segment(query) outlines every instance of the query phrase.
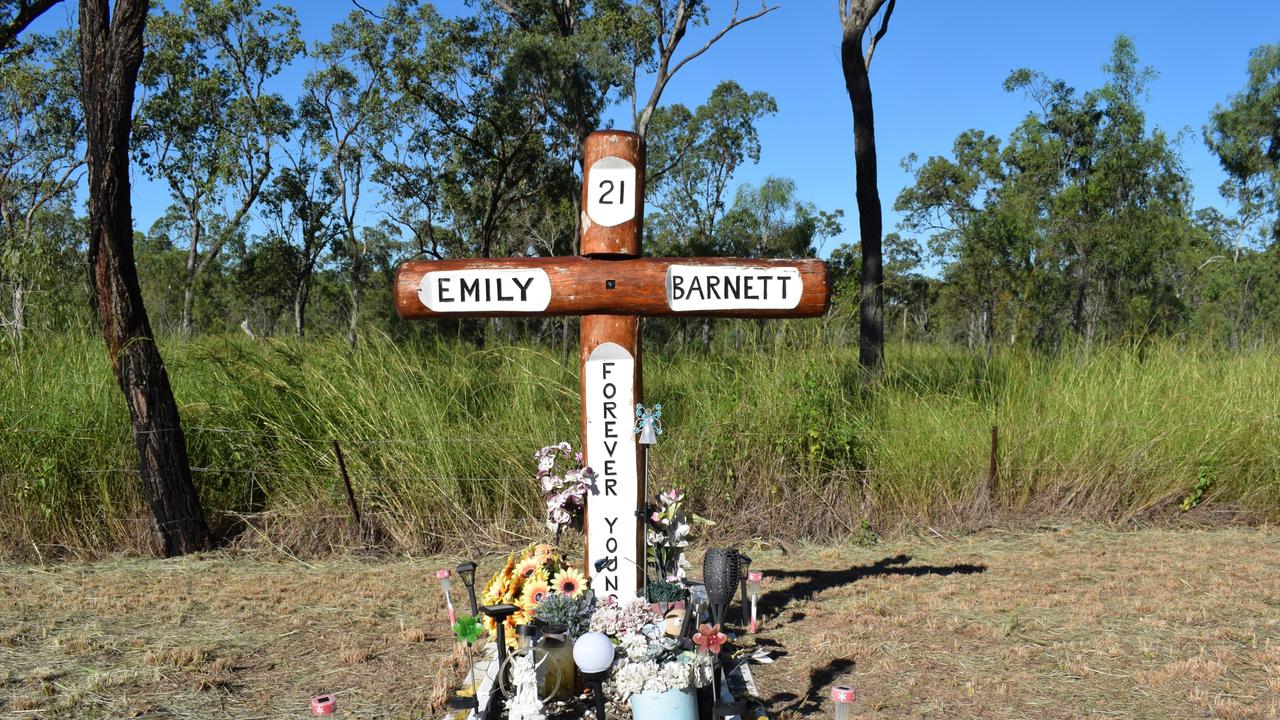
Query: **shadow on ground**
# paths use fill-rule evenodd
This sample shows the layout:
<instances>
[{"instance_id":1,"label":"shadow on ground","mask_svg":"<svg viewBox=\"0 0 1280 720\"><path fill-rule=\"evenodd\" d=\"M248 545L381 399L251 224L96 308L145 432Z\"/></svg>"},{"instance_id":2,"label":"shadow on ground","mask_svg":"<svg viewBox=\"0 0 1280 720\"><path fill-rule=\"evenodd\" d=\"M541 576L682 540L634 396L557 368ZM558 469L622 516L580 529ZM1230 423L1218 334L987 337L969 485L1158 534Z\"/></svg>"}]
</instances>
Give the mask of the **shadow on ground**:
<instances>
[{"instance_id":1,"label":"shadow on ground","mask_svg":"<svg viewBox=\"0 0 1280 720\"><path fill-rule=\"evenodd\" d=\"M793 712L803 716L818 713L829 705L823 696L823 690L831 685L837 678L847 674L854 668L855 662L846 658L836 658L824 666L812 669L809 674L809 685L804 695L800 696L790 692L778 693L764 701L765 707L770 708L771 715L776 716Z\"/></svg>"},{"instance_id":2,"label":"shadow on ground","mask_svg":"<svg viewBox=\"0 0 1280 720\"><path fill-rule=\"evenodd\" d=\"M810 600L822 592L857 582L863 578L888 575L909 576L968 574L985 573L987 566L964 563L942 566L907 566L913 556L903 554L882 559L872 564L831 571L819 570L769 571L770 577L781 579L795 578L796 582L785 589L768 593L761 597L758 611L763 616L774 616L790 603Z\"/></svg>"},{"instance_id":3,"label":"shadow on ground","mask_svg":"<svg viewBox=\"0 0 1280 720\"><path fill-rule=\"evenodd\" d=\"M826 591L853 584L864 578L893 575L910 577L930 575L978 574L987 571L987 566L965 563L941 566L924 565L908 566L913 558L909 555L903 554L885 558L871 564L830 571L820 570L770 571L770 577L782 579L795 579L794 583L784 589L766 594L760 598L759 611L763 617L775 616L790 603L807 601ZM795 713L801 716L817 713L828 705L823 693L836 679L851 672L855 665L854 661L846 658L835 658L829 664L809 670L808 686L801 695L791 692L778 692L763 702L775 714ZM776 658L787 654L776 641L759 638L756 643L767 647ZM790 620L804 619L804 613L796 612Z\"/></svg>"}]
</instances>

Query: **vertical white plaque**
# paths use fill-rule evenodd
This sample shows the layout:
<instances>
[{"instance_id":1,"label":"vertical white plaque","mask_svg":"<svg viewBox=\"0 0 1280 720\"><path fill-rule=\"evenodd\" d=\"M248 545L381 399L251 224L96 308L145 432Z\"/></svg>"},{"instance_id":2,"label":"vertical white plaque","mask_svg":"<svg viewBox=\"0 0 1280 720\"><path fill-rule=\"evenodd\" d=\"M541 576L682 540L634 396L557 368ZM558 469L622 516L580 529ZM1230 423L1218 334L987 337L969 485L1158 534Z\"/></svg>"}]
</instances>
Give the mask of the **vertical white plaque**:
<instances>
[{"instance_id":1,"label":"vertical white plaque","mask_svg":"<svg viewBox=\"0 0 1280 720\"><path fill-rule=\"evenodd\" d=\"M597 474L596 482L590 493L587 505L587 545L592 590L600 601L613 596L623 603L638 596L637 575L641 560L638 555L636 506L638 497L639 468L634 429L634 410L635 360L627 350L615 343L603 343L592 352L586 364L585 400L587 416L586 462Z\"/></svg>"}]
</instances>

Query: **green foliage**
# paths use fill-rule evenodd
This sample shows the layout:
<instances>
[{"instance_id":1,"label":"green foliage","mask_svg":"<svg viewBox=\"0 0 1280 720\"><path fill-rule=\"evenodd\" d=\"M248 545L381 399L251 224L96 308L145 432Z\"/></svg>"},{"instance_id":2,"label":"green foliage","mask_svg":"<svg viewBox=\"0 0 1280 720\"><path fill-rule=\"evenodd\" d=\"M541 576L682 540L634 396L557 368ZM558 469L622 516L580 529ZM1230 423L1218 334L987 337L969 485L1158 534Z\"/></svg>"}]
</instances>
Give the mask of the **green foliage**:
<instances>
[{"instance_id":1,"label":"green foliage","mask_svg":"<svg viewBox=\"0 0 1280 720\"><path fill-rule=\"evenodd\" d=\"M574 596L557 593L551 594L537 606L534 613L536 618L546 624L564 626L567 630L567 636L571 639L579 637L589 631L590 621L595 605L595 595L589 592L584 592Z\"/></svg>"},{"instance_id":2,"label":"green foliage","mask_svg":"<svg viewBox=\"0 0 1280 720\"><path fill-rule=\"evenodd\" d=\"M798 344L781 351L750 346L732 351L733 326L727 324L713 355L674 352L647 344L646 396L663 402L667 433L652 454L651 481L685 486L690 509L718 522L712 533L767 535L780 538L852 539L870 507L877 531L901 525L964 523L988 463L990 425L1001 426L1000 482L992 501L999 512L1077 516L1122 521L1181 500L1213 457L1213 486L1203 497L1275 516L1280 510L1280 430L1272 399L1280 396L1280 364L1274 351L1224 353L1156 342L1143 348L1071 349L1056 357L1000 352L982 360L954 348L892 345L884 380L867 388L844 368L855 367L856 350ZM401 548L444 550L500 520L525 519L538 529L543 509L529 463L530 450L579 433L578 374L553 351L518 344L477 349L451 342L392 341L372 335L353 350L343 340L250 342L233 336L163 344L180 407L197 484L210 519L263 511L269 534L298 523L310 537L317 518L347 516L330 440L340 440L360 505ZM0 528L0 546L132 547L144 516L127 416L97 338L36 338L3 353L11 380L0 389L0 512L15 519Z\"/></svg>"},{"instance_id":3,"label":"green foliage","mask_svg":"<svg viewBox=\"0 0 1280 720\"><path fill-rule=\"evenodd\" d=\"M1228 105L1215 107L1205 131L1205 141L1218 158L1230 178L1223 188L1223 194L1239 203L1242 215L1253 218L1268 213L1271 217L1270 236L1272 241L1280 241L1280 44L1262 46L1252 51L1248 64L1248 81L1244 90L1231 98Z\"/></svg>"},{"instance_id":4,"label":"green foliage","mask_svg":"<svg viewBox=\"0 0 1280 720\"><path fill-rule=\"evenodd\" d=\"M1208 466L1201 466L1197 473L1197 478L1189 493L1181 500L1180 507L1183 512L1187 512L1201 504L1205 494L1214 482L1216 473Z\"/></svg>"},{"instance_id":5,"label":"green foliage","mask_svg":"<svg viewBox=\"0 0 1280 720\"><path fill-rule=\"evenodd\" d=\"M77 45L73 32L65 31L53 36L34 35L23 37L23 44L5 52L0 67L0 297L6 312L0 313L0 325L18 337L37 315L29 310L35 302L41 305L39 316L46 319L60 317L61 322L44 322L45 327L66 327L66 305L84 300L83 292L65 280L79 273L81 224L75 215L74 191L83 170L83 118L78 96L79 80Z\"/></svg>"},{"instance_id":6,"label":"green foliage","mask_svg":"<svg viewBox=\"0 0 1280 720\"><path fill-rule=\"evenodd\" d=\"M176 9L155 13L147 25L147 50L138 80L145 90L133 128L132 154L146 174L167 184L174 205L164 226L172 235L169 241L186 249L187 257L182 279L181 329L188 336L195 328L194 310L196 285L206 273L216 272L220 252L244 235L250 212L270 177L279 147L294 127L293 111L282 95L265 91L263 86L305 49L293 9L278 5L264 9L259 0L184 0Z\"/></svg>"},{"instance_id":7,"label":"green foliage","mask_svg":"<svg viewBox=\"0 0 1280 720\"><path fill-rule=\"evenodd\" d=\"M776 100L766 92L746 92L734 81L724 81L713 90L707 102L693 111L680 104L658 109L652 117L646 137L649 150L647 154L646 203L655 210L645 224L650 227L649 240L657 255L695 254L732 255L720 237L720 221L724 215L729 184L738 168L747 161L758 162L761 150L755 123L777 112Z\"/></svg>"},{"instance_id":8,"label":"green foliage","mask_svg":"<svg viewBox=\"0 0 1280 720\"><path fill-rule=\"evenodd\" d=\"M688 590L678 583L664 580L650 580L647 586L647 598L650 603L667 603L685 600L688 596Z\"/></svg>"},{"instance_id":9,"label":"green foliage","mask_svg":"<svg viewBox=\"0 0 1280 720\"><path fill-rule=\"evenodd\" d=\"M859 523L858 529L853 538L853 543L858 546L869 547L877 544L880 540L879 536L875 531L871 524L869 519L863 518Z\"/></svg>"}]
</instances>

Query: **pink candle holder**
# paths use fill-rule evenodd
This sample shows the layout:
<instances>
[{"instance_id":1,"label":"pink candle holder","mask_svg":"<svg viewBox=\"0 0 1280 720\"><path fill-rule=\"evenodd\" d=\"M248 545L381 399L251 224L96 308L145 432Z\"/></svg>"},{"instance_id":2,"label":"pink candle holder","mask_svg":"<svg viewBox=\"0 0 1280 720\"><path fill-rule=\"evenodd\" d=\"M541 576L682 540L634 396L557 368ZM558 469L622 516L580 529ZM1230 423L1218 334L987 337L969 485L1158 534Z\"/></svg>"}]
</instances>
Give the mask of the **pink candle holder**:
<instances>
[{"instance_id":1,"label":"pink candle holder","mask_svg":"<svg viewBox=\"0 0 1280 720\"><path fill-rule=\"evenodd\" d=\"M330 694L315 696L311 701L311 714L314 716L332 715L336 713L336 698Z\"/></svg>"},{"instance_id":2,"label":"pink candle holder","mask_svg":"<svg viewBox=\"0 0 1280 720\"><path fill-rule=\"evenodd\" d=\"M849 720L852 710L852 706L856 699L856 689L850 686L836 686L832 688L831 695L835 710L834 715L835 720Z\"/></svg>"},{"instance_id":3,"label":"pink candle holder","mask_svg":"<svg viewBox=\"0 0 1280 720\"><path fill-rule=\"evenodd\" d=\"M448 569L441 569L437 571L436 576L440 581L443 591L446 603L450 630L456 623L456 615L451 596L451 579L452 571Z\"/></svg>"},{"instance_id":4,"label":"pink candle holder","mask_svg":"<svg viewBox=\"0 0 1280 720\"><path fill-rule=\"evenodd\" d=\"M753 634L757 632L758 628L757 611L758 600L761 592L761 585L763 578L763 573L760 571L749 571L747 578L747 587L751 600L751 604L749 628L749 632Z\"/></svg>"}]
</instances>

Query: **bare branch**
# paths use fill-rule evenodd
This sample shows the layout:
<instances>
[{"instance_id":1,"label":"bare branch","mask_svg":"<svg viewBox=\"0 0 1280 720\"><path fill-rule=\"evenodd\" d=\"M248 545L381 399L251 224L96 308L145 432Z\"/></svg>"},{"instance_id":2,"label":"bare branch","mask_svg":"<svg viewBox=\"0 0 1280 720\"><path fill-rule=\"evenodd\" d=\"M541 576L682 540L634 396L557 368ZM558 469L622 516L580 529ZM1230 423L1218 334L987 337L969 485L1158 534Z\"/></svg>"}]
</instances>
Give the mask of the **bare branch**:
<instances>
[{"instance_id":1,"label":"bare branch","mask_svg":"<svg viewBox=\"0 0 1280 720\"><path fill-rule=\"evenodd\" d=\"M880 28L873 37L870 43L867 51L865 64L869 71L872 60L873 54L878 42L883 38L887 31L890 18L896 4L896 0L889 0L883 16Z\"/></svg>"},{"instance_id":2,"label":"bare branch","mask_svg":"<svg viewBox=\"0 0 1280 720\"><path fill-rule=\"evenodd\" d=\"M648 101L635 122L635 131L643 137L646 133L648 124L669 81L686 64L704 53L732 29L763 16L776 9L780 6L769 7L762 0L760 10L748 16L738 18L738 2L734 3L733 13L728 23L701 47L681 60L671 67L670 62L680 41L686 32L688 22L691 16L683 2L677 8L670 38L666 43L660 43L659 64L653 90ZM662 38L662 20L659 16L659 37Z\"/></svg>"},{"instance_id":3,"label":"bare branch","mask_svg":"<svg viewBox=\"0 0 1280 720\"><path fill-rule=\"evenodd\" d=\"M386 17L382 16L365 7L357 0L351 0L354 6L366 14L382 21L387 21Z\"/></svg>"},{"instance_id":4,"label":"bare branch","mask_svg":"<svg viewBox=\"0 0 1280 720\"><path fill-rule=\"evenodd\" d=\"M735 16L725 27L698 50L683 59L670 71L669 76L673 76L687 63L704 53L715 43L731 30L736 27L761 17L779 8L779 6L766 7L762 1L761 10L751 15L739 19Z\"/></svg>"}]
</instances>

